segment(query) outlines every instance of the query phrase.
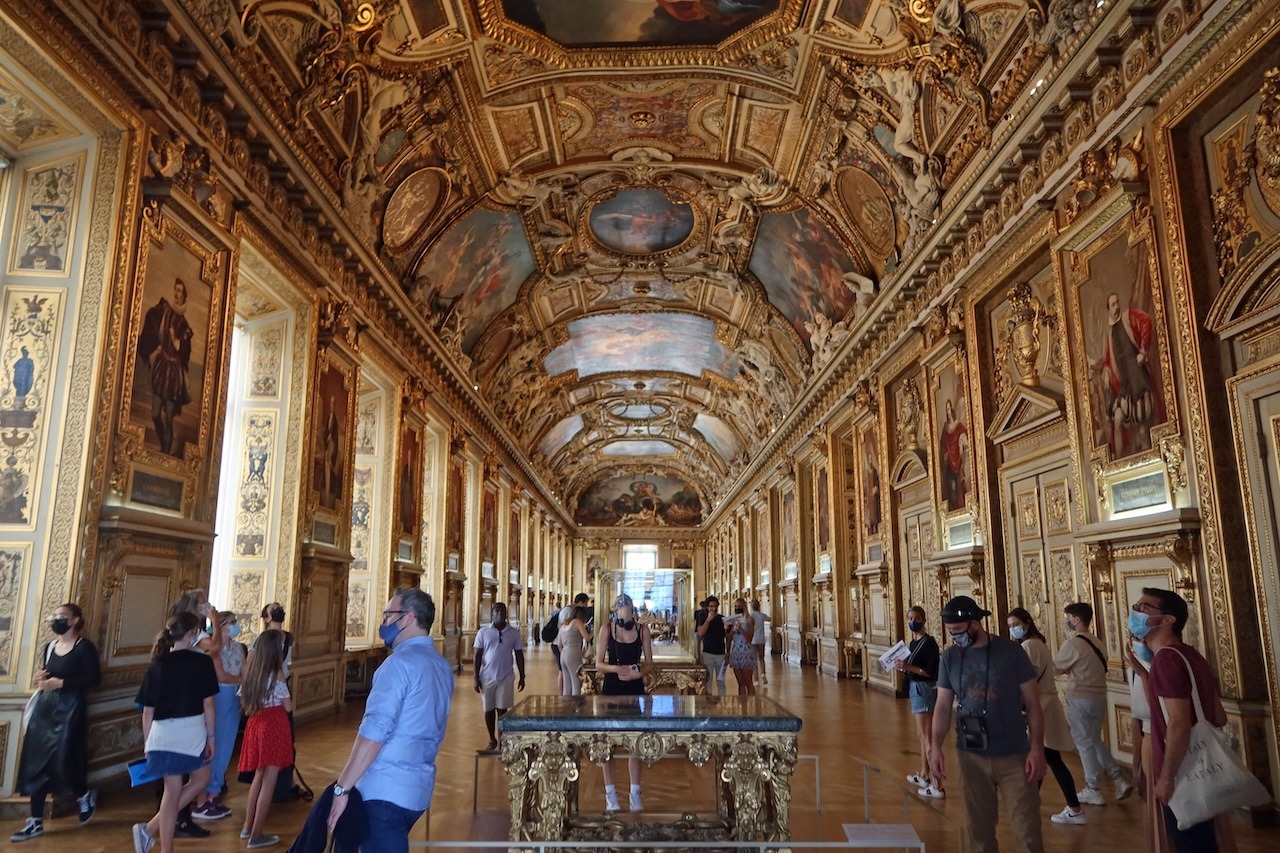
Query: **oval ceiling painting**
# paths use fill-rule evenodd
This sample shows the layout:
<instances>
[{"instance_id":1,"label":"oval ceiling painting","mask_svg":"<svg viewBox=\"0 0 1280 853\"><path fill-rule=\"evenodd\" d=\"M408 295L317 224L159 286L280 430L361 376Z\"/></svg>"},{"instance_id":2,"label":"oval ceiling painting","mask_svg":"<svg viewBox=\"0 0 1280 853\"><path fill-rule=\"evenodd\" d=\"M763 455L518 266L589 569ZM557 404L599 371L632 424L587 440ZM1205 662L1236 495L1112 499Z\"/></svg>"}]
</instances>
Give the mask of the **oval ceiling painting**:
<instances>
[{"instance_id":1,"label":"oval ceiling painting","mask_svg":"<svg viewBox=\"0 0 1280 853\"><path fill-rule=\"evenodd\" d=\"M688 203L677 201L660 189L623 189L608 198L592 205L589 215L589 225L592 236L604 248L621 254L644 255L664 252L677 248L689 238L693 231L695 223L693 209Z\"/></svg>"},{"instance_id":2,"label":"oval ceiling painting","mask_svg":"<svg viewBox=\"0 0 1280 853\"><path fill-rule=\"evenodd\" d=\"M585 526L695 526L701 523L703 510L698 492L684 479L659 474L611 476L594 482L579 498L575 514L576 523Z\"/></svg>"},{"instance_id":3,"label":"oval ceiling painting","mask_svg":"<svg viewBox=\"0 0 1280 853\"><path fill-rule=\"evenodd\" d=\"M388 249L394 251L405 247L419 234L423 227L434 215L447 196L449 183L446 175L442 170L434 168L423 168L411 174L396 187L387 203L383 221L383 238Z\"/></svg>"}]
</instances>

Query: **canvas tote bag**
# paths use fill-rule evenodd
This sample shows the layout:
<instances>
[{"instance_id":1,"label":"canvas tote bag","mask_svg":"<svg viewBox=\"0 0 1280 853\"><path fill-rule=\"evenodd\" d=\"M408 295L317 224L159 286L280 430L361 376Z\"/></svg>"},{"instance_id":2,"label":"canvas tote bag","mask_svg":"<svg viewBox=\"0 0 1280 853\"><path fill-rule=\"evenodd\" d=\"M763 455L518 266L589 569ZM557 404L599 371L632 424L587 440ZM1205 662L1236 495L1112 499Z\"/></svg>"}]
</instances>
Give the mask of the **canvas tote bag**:
<instances>
[{"instance_id":1,"label":"canvas tote bag","mask_svg":"<svg viewBox=\"0 0 1280 853\"><path fill-rule=\"evenodd\" d=\"M1187 659L1175 649L1169 648L1182 659L1191 681L1191 695L1197 721L1191 729L1188 749L1178 770L1173 794L1168 803L1176 818L1179 830L1184 830L1234 809L1260 806L1271 801L1271 795L1243 764L1239 756L1231 748L1229 736L1221 729L1208 722L1202 705L1194 674ZM1167 721L1167 713L1161 698L1161 710Z\"/></svg>"}]
</instances>

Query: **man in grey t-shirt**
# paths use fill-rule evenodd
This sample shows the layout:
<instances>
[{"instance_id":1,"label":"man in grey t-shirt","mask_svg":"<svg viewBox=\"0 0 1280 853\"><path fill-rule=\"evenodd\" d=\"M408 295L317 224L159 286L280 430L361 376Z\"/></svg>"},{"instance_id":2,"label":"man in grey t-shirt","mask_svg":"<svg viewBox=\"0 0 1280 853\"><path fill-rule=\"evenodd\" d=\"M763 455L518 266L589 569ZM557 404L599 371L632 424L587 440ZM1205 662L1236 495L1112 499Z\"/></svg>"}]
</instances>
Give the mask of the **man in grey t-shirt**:
<instances>
[{"instance_id":1,"label":"man in grey t-shirt","mask_svg":"<svg viewBox=\"0 0 1280 853\"><path fill-rule=\"evenodd\" d=\"M995 853L998 849L995 832L999 800L1005 801L1013 831L1022 848L1033 853L1043 853L1038 784L1047 772L1043 744L1043 717L1037 691L1037 675L1026 653L1015 643L987 633L980 619L991 614L968 596L958 596L944 606L941 616L953 644L943 653L940 663L932 735L931 768L937 779L945 778L945 757L942 749L950 726L955 701L958 763L969 827L970 848L973 853Z\"/></svg>"}]
</instances>

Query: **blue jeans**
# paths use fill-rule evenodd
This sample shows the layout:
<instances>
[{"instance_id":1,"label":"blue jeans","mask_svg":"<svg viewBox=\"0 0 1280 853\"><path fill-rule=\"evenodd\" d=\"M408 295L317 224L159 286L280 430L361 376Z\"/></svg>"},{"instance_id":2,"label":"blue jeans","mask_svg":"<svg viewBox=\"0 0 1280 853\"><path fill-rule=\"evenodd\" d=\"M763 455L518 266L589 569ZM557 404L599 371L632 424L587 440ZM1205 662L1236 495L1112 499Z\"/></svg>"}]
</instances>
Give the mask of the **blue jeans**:
<instances>
[{"instance_id":1,"label":"blue jeans","mask_svg":"<svg viewBox=\"0 0 1280 853\"><path fill-rule=\"evenodd\" d=\"M219 684L219 692L215 698L215 750L210 763L211 773L206 793L213 796L220 796L225 782L225 774L229 764L236 740L241 712L239 699L237 695L238 686L233 684Z\"/></svg>"},{"instance_id":2,"label":"blue jeans","mask_svg":"<svg viewBox=\"0 0 1280 853\"><path fill-rule=\"evenodd\" d=\"M388 801L380 800L365 800L364 804L369 832L367 840L360 847L361 853L408 853L408 836L414 825L425 812L406 809Z\"/></svg>"}]
</instances>

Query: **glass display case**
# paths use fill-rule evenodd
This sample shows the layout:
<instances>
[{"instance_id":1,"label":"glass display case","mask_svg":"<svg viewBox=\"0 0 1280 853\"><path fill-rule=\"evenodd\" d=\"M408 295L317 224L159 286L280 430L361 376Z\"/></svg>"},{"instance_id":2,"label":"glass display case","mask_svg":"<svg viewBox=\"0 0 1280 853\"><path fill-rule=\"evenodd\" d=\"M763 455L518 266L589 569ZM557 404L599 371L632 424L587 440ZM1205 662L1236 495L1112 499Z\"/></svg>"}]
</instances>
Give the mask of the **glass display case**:
<instances>
[{"instance_id":1,"label":"glass display case","mask_svg":"<svg viewBox=\"0 0 1280 853\"><path fill-rule=\"evenodd\" d=\"M650 629L655 663L694 662L695 649L694 634L694 602L693 573L691 569L658 568L654 569L602 569L598 571L595 598L598 631L606 626L614 599L622 593L629 595L635 603L638 619Z\"/></svg>"}]
</instances>

